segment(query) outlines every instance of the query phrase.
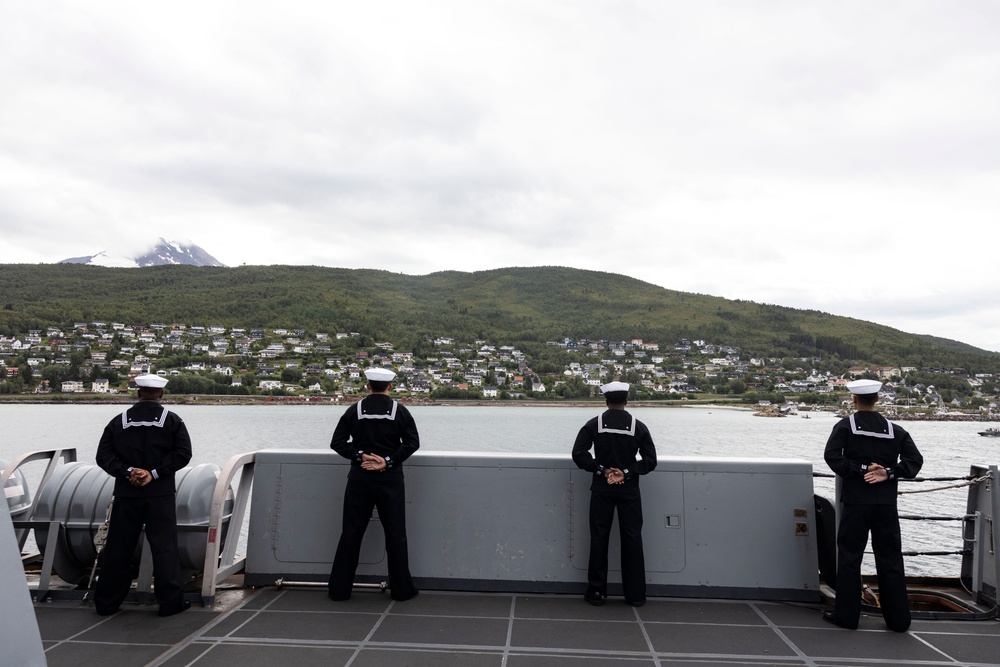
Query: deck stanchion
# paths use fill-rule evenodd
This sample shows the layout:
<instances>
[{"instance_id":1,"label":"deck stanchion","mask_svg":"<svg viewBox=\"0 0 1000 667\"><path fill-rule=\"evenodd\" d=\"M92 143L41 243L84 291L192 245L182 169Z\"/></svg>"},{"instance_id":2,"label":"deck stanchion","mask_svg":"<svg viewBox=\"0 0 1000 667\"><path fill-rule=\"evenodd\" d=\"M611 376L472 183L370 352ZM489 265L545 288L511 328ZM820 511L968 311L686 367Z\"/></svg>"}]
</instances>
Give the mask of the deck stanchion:
<instances>
[{"instance_id":1,"label":"deck stanchion","mask_svg":"<svg viewBox=\"0 0 1000 667\"><path fill-rule=\"evenodd\" d=\"M1000 595L996 592L1000 590L1000 530L998 530L997 523L1000 518L1000 470L997 465L989 466L991 478L991 493L992 515L991 519L993 524L992 537L993 563L994 561L995 608L997 612L996 618L1000 619Z\"/></svg>"},{"instance_id":2,"label":"deck stanchion","mask_svg":"<svg viewBox=\"0 0 1000 667\"><path fill-rule=\"evenodd\" d=\"M205 606L209 606L214 602L217 586L226 578L243 569L246 557L237 559L236 552L241 529L248 509L254 473L255 453L251 452L231 457L220 473L213 495L209 519L202 580L202 601ZM232 482L237 472L242 472L236 494L235 503L228 524L224 525L226 504ZM225 549L220 548L225 541Z\"/></svg>"}]
</instances>

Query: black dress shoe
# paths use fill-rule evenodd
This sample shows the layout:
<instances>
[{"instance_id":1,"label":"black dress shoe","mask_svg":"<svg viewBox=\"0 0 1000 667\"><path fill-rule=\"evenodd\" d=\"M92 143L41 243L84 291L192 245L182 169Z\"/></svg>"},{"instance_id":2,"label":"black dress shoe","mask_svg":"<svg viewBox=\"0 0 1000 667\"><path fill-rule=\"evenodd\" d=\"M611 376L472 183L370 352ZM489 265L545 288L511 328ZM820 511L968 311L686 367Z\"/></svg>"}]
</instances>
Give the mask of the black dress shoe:
<instances>
[{"instance_id":1,"label":"black dress shoe","mask_svg":"<svg viewBox=\"0 0 1000 667\"><path fill-rule=\"evenodd\" d=\"M628 604L633 607L641 607L646 603L646 599L640 599L642 600L634 601L627 601L627 605Z\"/></svg>"},{"instance_id":2,"label":"black dress shoe","mask_svg":"<svg viewBox=\"0 0 1000 667\"><path fill-rule=\"evenodd\" d=\"M589 603L596 606L599 606L604 604L606 597L599 592L595 589L588 589L583 598Z\"/></svg>"}]
</instances>

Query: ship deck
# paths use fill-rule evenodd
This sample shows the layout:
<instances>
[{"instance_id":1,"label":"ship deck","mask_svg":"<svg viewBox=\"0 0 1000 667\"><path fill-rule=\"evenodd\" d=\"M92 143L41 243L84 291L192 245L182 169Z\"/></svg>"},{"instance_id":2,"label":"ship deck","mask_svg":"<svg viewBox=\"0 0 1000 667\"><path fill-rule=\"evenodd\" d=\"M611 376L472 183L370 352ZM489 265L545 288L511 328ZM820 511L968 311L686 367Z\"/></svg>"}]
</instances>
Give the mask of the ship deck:
<instances>
[{"instance_id":1,"label":"ship deck","mask_svg":"<svg viewBox=\"0 0 1000 667\"><path fill-rule=\"evenodd\" d=\"M171 618L159 619L155 607L126 604L118 614L103 618L77 601L53 601L34 604L49 667L133 666L199 667L272 665L368 667L425 666L442 667L622 666L685 665L701 667L744 665L815 666L971 666L1000 664L1000 622L915 620L909 634L887 632L879 616L863 616L858 631L843 630L821 620L822 605L753 601L653 598L642 608L633 608L613 598L600 608L586 604L580 596L526 594L423 592L412 600L397 603L378 591L356 591L349 602L331 602L323 589L263 588L254 590L221 591L212 609L195 603L189 611Z\"/></svg>"}]
</instances>

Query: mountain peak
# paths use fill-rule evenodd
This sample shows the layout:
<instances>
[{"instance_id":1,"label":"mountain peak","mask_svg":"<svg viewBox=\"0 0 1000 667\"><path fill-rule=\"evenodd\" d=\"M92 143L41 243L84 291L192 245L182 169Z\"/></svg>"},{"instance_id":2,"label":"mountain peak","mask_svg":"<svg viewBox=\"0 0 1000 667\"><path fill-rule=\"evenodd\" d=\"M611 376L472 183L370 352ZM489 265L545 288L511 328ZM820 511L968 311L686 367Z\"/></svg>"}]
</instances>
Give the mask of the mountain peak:
<instances>
[{"instance_id":1,"label":"mountain peak","mask_svg":"<svg viewBox=\"0 0 1000 667\"><path fill-rule=\"evenodd\" d=\"M158 241L141 254L133 257L118 256L102 251L93 255L67 258L58 263L69 263L93 265L109 267L139 267L182 264L184 265L221 267L226 266L197 245L187 242L169 241L161 237Z\"/></svg>"}]
</instances>

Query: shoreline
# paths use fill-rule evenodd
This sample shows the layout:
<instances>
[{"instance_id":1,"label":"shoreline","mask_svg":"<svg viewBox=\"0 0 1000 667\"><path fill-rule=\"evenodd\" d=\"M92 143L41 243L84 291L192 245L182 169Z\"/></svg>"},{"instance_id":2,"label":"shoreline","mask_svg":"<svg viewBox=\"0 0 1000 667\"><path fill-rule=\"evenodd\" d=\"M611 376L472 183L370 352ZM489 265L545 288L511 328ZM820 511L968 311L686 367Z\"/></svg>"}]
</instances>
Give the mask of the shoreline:
<instances>
[{"instance_id":1,"label":"shoreline","mask_svg":"<svg viewBox=\"0 0 1000 667\"><path fill-rule=\"evenodd\" d=\"M162 402L166 404L181 405L319 405L348 406L365 396L361 395L346 397L341 400L318 396L300 397L241 396L221 395L177 395L165 394ZM592 407L606 405L602 399L581 400L479 399L435 399L392 396L403 405L414 405L460 407L468 406L493 407ZM95 405L133 404L136 400L133 394L105 395L60 395L0 395L0 406L8 404ZM703 408L753 410L757 408L748 404L684 401L629 401L630 407Z\"/></svg>"},{"instance_id":2,"label":"shoreline","mask_svg":"<svg viewBox=\"0 0 1000 667\"><path fill-rule=\"evenodd\" d=\"M278 406L301 405L343 407L350 405L364 396L354 396L338 400L320 396L290 397L213 395L174 395L166 394L162 403L169 405L246 406ZM526 400L474 399L470 400L448 399L439 400L404 397L397 397L401 404L412 406L451 407L601 408L605 405L601 399L548 401L544 400ZM0 406L7 405L131 405L136 401L132 394L102 395L16 395L0 395ZM708 401L677 400L673 401L635 401L628 404L631 408L710 409L757 412L760 406L748 404ZM979 422L1000 422L1000 416L957 412L941 414L919 412L905 413L881 413L892 421ZM831 406L814 406L800 411L797 416L804 417L813 412L838 413L842 408Z\"/></svg>"}]
</instances>

